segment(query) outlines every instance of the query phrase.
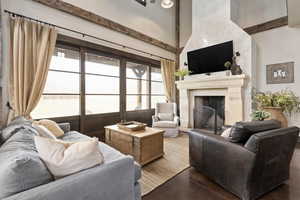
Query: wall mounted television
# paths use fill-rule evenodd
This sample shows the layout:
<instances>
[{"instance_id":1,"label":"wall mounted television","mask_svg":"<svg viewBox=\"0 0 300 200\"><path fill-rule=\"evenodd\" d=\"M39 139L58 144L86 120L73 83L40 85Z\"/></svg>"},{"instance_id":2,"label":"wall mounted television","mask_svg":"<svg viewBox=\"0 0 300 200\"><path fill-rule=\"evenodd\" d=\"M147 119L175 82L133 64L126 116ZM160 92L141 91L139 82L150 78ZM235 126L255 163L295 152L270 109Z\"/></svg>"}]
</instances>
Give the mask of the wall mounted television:
<instances>
[{"instance_id":1,"label":"wall mounted television","mask_svg":"<svg viewBox=\"0 0 300 200\"><path fill-rule=\"evenodd\" d=\"M208 47L188 52L188 68L191 72L191 74L209 74L214 72L225 71L226 69L224 65L224 63L228 61L232 62L233 52L233 41L228 41L230 42L227 42Z\"/></svg>"}]
</instances>

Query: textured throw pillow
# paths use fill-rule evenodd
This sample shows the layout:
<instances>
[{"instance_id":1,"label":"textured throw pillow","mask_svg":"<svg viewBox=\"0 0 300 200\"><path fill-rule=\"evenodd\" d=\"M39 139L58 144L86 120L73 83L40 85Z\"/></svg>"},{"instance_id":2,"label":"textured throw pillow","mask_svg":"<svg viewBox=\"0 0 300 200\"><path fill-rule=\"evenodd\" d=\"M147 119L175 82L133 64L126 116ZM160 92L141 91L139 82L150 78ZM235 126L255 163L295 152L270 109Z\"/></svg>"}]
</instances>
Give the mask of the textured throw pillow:
<instances>
[{"instance_id":1,"label":"textured throw pillow","mask_svg":"<svg viewBox=\"0 0 300 200\"><path fill-rule=\"evenodd\" d=\"M238 122L233 125L230 135L230 141L234 143L246 143L249 138L253 135L257 133L270 130L277 129L281 128L281 124L279 121L273 120L267 120L263 121L259 121L243 122Z\"/></svg>"},{"instance_id":2,"label":"textured throw pillow","mask_svg":"<svg viewBox=\"0 0 300 200\"><path fill-rule=\"evenodd\" d=\"M229 138L230 137L230 133L232 128L229 128L224 131L223 132L221 135L222 137Z\"/></svg>"},{"instance_id":3,"label":"textured throw pillow","mask_svg":"<svg viewBox=\"0 0 300 200\"><path fill-rule=\"evenodd\" d=\"M103 163L104 159L102 154L98 146L98 142L99 143L97 138L90 139L86 141L79 142L73 143L64 143L64 142L36 136L34 139L37 150L41 158L46 164L51 173L56 177L63 177L80 171L86 169L90 168Z\"/></svg>"},{"instance_id":4,"label":"textured throw pillow","mask_svg":"<svg viewBox=\"0 0 300 200\"><path fill-rule=\"evenodd\" d=\"M159 120L164 121L173 121L174 119L174 114L172 113L158 113L158 116Z\"/></svg>"},{"instance_id":5,"label":"textured throw pillow","mask_svg":"<svg viewBox=\"0 0 300 200\"><path fill-rule=\"evenodd\" d=\"M38 153L35 148L34 139L35 134L26 129L22 129L18 131L8 139L6 141L0 148L0 199L4 199L10 196L50 182L54 180L52 176L46 167L46 166L40 158Z\"/></svg>"},{"instance_id":6,"label":"textured throw pillow","mask_svg":"<svg viewBox=\"0 0 300 200\"><path fill-rule=\"evenodd\" d=\"M27 129L28 131L35 132L35 131L36 130L32 129L31 122L30 120L27 120L23 117L17 117L11 121L9 125L4 128L3 129L0 134L0 144L4 143L7 140L16 133L22 129Z\"/></svg>"},{"instance_id":7,"label":"textured throw pillow","mask_svg":"<svg viewBox=\"0 0 300 200\"><path fill-rule=\"evenodd\" d=\"M36 129L39 135L39 136L48 138L52 139L56 139L56 136L49 130L45 127L41 125L38 125L35 121L32 125L34 129L35 128Z\"/></svg>"},{"instance_id":8,"label":"textured throw pillow","mask_svg":"<svg viewBox=\"0 0 300 200\"><path fill-rule=\"evenodd\" d=\"M43 119L45 120L40 120L37 122L35 122L36 124L41 125L45 127L50 131L57 137L60 137L64 135L64 131L59 127L57 123L51 120Z\"/></svg>"}]
</instances>

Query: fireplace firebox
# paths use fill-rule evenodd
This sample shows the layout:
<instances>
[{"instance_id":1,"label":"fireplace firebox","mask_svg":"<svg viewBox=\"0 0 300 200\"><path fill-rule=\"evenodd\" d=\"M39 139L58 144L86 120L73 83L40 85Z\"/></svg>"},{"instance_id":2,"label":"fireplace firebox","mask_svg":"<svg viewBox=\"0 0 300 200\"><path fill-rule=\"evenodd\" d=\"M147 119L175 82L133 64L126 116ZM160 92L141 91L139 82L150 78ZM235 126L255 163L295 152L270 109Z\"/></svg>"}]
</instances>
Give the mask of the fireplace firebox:
<instances>
[{"instance_id":1,"label":"fireplace firebox","mask_svg":"<svg viewBox=\"0 0 300 200\"><path fill-rule=\"evenodd\" d=\"M225 117L225 97L223 96L195 96L194 115L194 128L199 129L217 134L221 132L224 125Z\"/></svg>"}]
</instances>

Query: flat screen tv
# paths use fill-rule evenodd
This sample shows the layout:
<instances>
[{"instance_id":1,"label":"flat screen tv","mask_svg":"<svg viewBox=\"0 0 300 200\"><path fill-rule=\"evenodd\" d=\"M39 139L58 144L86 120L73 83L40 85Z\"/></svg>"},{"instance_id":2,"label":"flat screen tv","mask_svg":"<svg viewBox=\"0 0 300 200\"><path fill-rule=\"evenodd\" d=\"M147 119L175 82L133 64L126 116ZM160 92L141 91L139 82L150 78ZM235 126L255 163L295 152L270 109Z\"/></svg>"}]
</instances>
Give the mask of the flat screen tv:
<instances>
[{"instance_id":1,"label":"flat screen tv","mask_svg":"<svg viewBox=\"0 0 300 200\"><path fill-rule=\"evenodd\" d=\"M224 63L228 61L232 62L233 52L233 41L229 41L224 43L204 48L188 52L188 67L191 72L191 74L207 74L215 72L224 71L226 70Z\"/></svg>"}]
</instances>

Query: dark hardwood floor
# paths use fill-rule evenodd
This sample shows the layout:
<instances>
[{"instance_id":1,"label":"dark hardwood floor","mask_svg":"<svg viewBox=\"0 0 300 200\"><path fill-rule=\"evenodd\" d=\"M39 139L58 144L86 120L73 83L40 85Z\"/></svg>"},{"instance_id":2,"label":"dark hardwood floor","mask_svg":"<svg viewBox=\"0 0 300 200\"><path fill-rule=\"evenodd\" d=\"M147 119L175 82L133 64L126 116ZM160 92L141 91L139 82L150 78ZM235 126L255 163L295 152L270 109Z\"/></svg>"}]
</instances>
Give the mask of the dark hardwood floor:
<instances>
[{"instance_id":1,"label":"dark hardwood floor","mask_svg":"<svg viewBox=\"0 0 300 200\"><path fill-rule=\"evenodd\" d=\"M212 182L200 174L191 167L180 174L163 185L159 187L141 199L146 200L165 200L169 199L174 200L238 200L238 198ZM293 157L291 165L290 179L286 183L259 199L262 200L300 200L300 145L298 145Z\"/></svg>"}]
</instances>

